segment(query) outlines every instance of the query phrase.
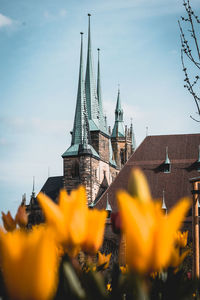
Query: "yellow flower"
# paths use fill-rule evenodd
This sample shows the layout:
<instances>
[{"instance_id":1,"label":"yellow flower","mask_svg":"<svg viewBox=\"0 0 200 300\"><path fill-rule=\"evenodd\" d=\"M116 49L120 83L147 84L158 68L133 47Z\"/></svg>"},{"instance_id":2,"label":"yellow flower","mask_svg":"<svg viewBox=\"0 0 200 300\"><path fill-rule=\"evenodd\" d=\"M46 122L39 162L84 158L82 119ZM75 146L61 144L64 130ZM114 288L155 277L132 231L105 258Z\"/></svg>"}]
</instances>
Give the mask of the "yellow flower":
<instances>
[{"instance_id":1,"label":"yellow flower","mask_svg":"<svg viewBox=\"0 0 200 300\"><path fill-rule=\"evenodd\" d=\"M139 201L145 202L145 203L150 201L151 199L151 195L149 187L146 179L144 175L141 171L140 169L136 168L132 170L128 183L128 191L131 196L134 197L138 198Z\"/></svg>"},{"instance_id":2,"label":"yellow flower","mask_svg":"<svg viewBox=\"0 0 200 300\"><path fill-rule=\"evenodd\" d=\"M120 266L121 273L124 274L128 273L129 269L127 264L124 266Z\"/></svg>"},{"instance_id":3,"label":"yellow flower","mask_svg":"<svg viewBox=\"0 0 200 300\"><path fill-rule=\"evenodd\" d=\"M99 250L98 255L98 259L97 266L105 265L104 266L103 268L106 269L108 268L110 260L112 253L106 254L108 255L104 254L102 254Z\"/></svg>"},{"instance_id":4,"label":"yellow flower","mask_svg":"<svg viewBox=\"0 0 200 300\"><path fill-rule=\"evenodd\" d=\"M174 268L177 268L183 261L190 251L191 250L187 250L182 253L180 253L180 249L178 248L174 248L171 254L171 257L169 265Z\"/></svg>"},{"instance_id":5,"label":"yellow flower","mask_svg":"<svg viewBox=\"0 0 200 300\"><path fill-rule=\"evenodd\" d=\"M97 252L101 246L103 241L105 224L107 215L107 211L100 211L96 209L91 209L93 210L88 209L87 216L86 230L86 234L85 239L82 244L82 249L88 253L93 254L97 253Z\"/></svg>"},{"instance_id":6,"label":"yellow flower","mask_svg":"<svg viewBox=\"0 0 200 300\"><path fill-rule=\"evenodd\" d=\"M107 291L111 292L112 291L112 287L110 283L108 283L106 287Z\"/></svg>"},{"instance_id":7,"label":"yellow flower","mask_svg":"<svg viewBox=\"0 0 200 300\"><path fill-rule=\"evenodd\" d=\"M68 247L72 245L79 245L85 238L85 232L86 220L87 208L86 203L87 200L84 187L79 187L76 191L72 191L69 196L66 191L62 189L60 192L58 205L53 202L50 198L45 195L41 193L38 196L38 200L44 212L46 219L47 223L54 228L57 232L57 237L64 245Z\"/></svg>"},{"instance_id":8,"label":"yellow flower","mask_svg":"<svg viewBox=\"0 0 200 300\"><path fill-rule=\"evenodd\" d=\"M58 241L62 243L68 253L72 255L76 254L81 248L90 253L96 253L102 244L104 231L105 222L107 213L104 211L93 210L89 210L87 206L87 201L86 192L84 187L80 186L77 190L73 190L69 196L65 190L60 190L59 200L58 205L45 195L41 193L38 196L38 200L44 212L48 225L54 228Z\"/></svg>"},{"instance_id":9,"label":"yellow flower","mask_svg":"<svg viewBox=\"0 0 200 300\"><path fill-rule=\"evenodd\" d=\"M26 227L26 226L28 222L28 216L26 212L26 208L25 205L20 205L19 207L16 215L15 218L16 223L22 228Z\"/></svg>"},{"instance_id":10,"label":"yellow flower","mask_svg":"<svg viewBox=\"0 0 200 300\"><path fill-rule=\"evenodd\" d=\"M179 228L190 205L189 199L184 198L174 207L168 215L165 215L162 210L160 203L154 202L149 198L149 190L141 193L137 190L132 192L136 197L131 197L128 193L121 191L117 194L120 213L122 221L122 228L126 237L126 259L129 266L141 273L146 273L159 270L167 266L174 248L175 237L175 233ZM140 181L142 181L144 190L147 185L144 180L144 177L141 172L137 170L133 177L139 183L135 183L135 186L140 186Z\"/></svg>"},{"instance_id":11,"label":"yellow flower","mask_svg":"<svg viewBox=\"0 0 200 300\"><path fill-rule=\"evenodd\" d=\"M4 227L7 231L11 231L15 230L16 226L16 222L12 217L10 211L8 211L6 215L3 211L2 214L2 218Z\"/></svg>"},{"instance_id":12,"label":"yellow flower","mask_svg":"<svg viewBox=\"0 0 200 300\"><path fill-rule=\"evenodd\" d=\"M187 243L188 235L188 231L185 232L177 231L176 235L175 240L177 246L182 248L186 247Z\"/></svg>"},{"instance_id":13,"label":"yellow flower","mask_svg":"<svg viewBox=\"0 0 200 300\"><path fill-rule=\"evenodd\" d=\"M10 299L14 300L16 299L25 300L29 299L34 300L44 300L51 299L56 290L57 280L58 259L56 253L56 248L50 232L41 227L34 230L28 233L20 230L17 230L13 232L5 233L1 233L1 244L2 268L4 279Z\"/></svg>"}]
</instances>

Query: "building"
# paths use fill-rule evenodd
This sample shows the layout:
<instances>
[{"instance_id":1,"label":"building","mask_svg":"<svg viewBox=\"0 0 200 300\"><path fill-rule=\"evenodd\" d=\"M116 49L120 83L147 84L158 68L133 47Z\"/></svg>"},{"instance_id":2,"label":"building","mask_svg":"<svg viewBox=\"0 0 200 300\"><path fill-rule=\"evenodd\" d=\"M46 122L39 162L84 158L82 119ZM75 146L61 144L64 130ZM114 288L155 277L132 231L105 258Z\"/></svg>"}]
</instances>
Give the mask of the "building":
<instances>
[{"instance_id":1,"label":"building","mask_svg":"<svg viewBox=\"0 0 200 300\"><path fill-rule=\"evenodd\" d=\"M117 101L115 112L115 122L112 131L107 125L107 120L104 114L101 87L100 60L100 49L98 49L98 60L97 83L94 76L92 56L90 19L91 15L88 13L88 44L87 53L86 72L84 77L83 52L83 33L81 33L80 60L78 86L76 105L73 128L71 135L71 144L62 155L63 161L63 176L54 177L48 178L41 191L47 194L56 202L60 188L63 187L70 193L71 190L76 188L81 184L85 185L88 198L88 205L93 207L98 200L108 187L114 180L120 170L134 151L136 146L132 123L129 129L124 125L123 112L120 96L120 90L118 89ZM27 208L30 213L30 219L34 220L39 219L34 216L35 212L38 217L38 207L37 200L32 200Z\"/></svg>"},{"instance_id":2,"label":"building","mask_svg":"<svg viewBox=\"0 0 200 300\"><path fill-rule=\"evenodd\" d=\"M127 162L114 181L105 192L96 204L95 208L102 209L106 209L108 202L113 212L118 210L117 205L116 194L119 189L127 190L129 176L132 168L138 167L142 169L147 178L151 191L153 199L160 199L162 202L162 208L168 212L176 202L183 197L187 196L192 197L191 193L192 187L189 179L200 176L200 134L182 134L180 135L170 135L148 136L146 137ZM191 229L191 211L190 211L184 225L186 229ZM107 231L109 236L111 235L108 227Z\"/></svg>"}]
</instances>

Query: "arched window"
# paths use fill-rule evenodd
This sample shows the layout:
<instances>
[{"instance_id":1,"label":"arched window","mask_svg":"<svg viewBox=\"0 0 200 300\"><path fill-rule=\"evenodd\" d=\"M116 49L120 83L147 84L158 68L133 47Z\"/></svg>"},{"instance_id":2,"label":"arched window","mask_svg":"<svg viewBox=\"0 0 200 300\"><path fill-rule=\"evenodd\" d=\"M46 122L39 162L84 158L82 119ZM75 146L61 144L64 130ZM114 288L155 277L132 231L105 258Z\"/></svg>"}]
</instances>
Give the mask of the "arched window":
<instances>
[{"instance_id":1,"label":"arched window","mask_svg":"<svg viewBox=\"0 0 200 300\"><path fill-rule=\"evenodd\" d=\"M80 174L79 169L79 165L78 161L76 161L72 164L72 168L71 172L72 178L80 177L79 176Z\"/></svg>"}]
</instances>

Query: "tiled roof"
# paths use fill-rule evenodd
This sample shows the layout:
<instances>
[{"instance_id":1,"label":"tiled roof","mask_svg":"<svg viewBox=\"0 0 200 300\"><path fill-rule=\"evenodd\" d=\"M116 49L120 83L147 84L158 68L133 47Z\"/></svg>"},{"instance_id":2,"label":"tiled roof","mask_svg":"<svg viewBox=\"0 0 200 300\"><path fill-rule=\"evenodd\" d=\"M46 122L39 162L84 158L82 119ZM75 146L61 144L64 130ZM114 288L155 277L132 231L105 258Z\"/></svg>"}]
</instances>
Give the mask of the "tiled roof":
<instances>
[{"instance_id":1,"label":"tiled roof","mask_svg":"<svg viewBox=\"0 0 200 300\"><path fill-rule=\"evenodd\" d=\"M110 186L99 200L95 207L105 210L106 206L107 193L109 193L109 201L113 211L117 211L116 192L120 189L127 189L128 179L132 168L139 167L143 170L148 180L151 189L152 195L154 199L162 199L163 189L165 192L165 203L168 210L183 196L191 196L191 184L188 179L200 176L200 172L197 171L197 167L198 153L200 141L200 134L184 134L180 135L171 135L147 136L141 144L133 154ZM162 167L165 161L166 155L166 147L168 147L168 154L171 165L171 173L164 173Z\"/></svg>"},{"instance_id":2,"label":"tiled roof","mask_svg":"<svg viewBox=\"0 0 200 300\"><path fill-rule=\"evenodd\" d=\"M45 193L48 196L55 202L57 201L57 198L59 194L60 189L64 188L63 187L63 176L56 176L54 177L49 177L46 181L41 190L41 192Z\"/></svg>"}]
</instances>

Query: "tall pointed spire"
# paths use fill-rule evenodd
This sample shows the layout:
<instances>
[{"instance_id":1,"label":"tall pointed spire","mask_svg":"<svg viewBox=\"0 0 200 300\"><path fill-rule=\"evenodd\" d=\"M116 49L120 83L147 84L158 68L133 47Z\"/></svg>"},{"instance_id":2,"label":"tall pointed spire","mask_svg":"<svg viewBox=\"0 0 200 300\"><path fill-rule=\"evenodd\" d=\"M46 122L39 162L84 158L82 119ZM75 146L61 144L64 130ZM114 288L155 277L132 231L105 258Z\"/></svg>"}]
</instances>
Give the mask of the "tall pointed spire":
<instances>
[{"instance_id":1,"label":"tall pointed spire","mask_svg":"<svg viewBox=\"0 0 200 300\"><path fill-rule=\"evenodd\" d=\"M81 31L81 42L80 57L79 78L78 87L77 98L75 115L74 122L72 137L72 141L71 145L79 144L83 144L83 139L88 140L89 130L87 130L87 116L86 105L85 86L83 70L83 34Z\"/></svg>"},{"instance_id":2,"label":"tall pointed spire","mask_svg":"<svg viewBox=\"0 0 200 300\"><path fill-rule=\"evenodd\" d=\"M99 108L99 126L100 130L106 133L107 133L107 128L105 118L103 114L103 106L102 101L101 84L100 67L100 49L98 47L98 62L97 79L97 93Z\"/></svg>"},{"instance_id":3,"label":"tall pointed spire","mask_svg":"<svg viewBox=\"0 0 200 300\"><path fill-rule=\"evenodd\" d=\"M116 107L115 112L115 120L118 121L123 121L123 110L121 106L120 90L119 86L118 89L118 94Z\"/></svg>"},{"instance_id":4,"label":"tall pointed spire","mask_svg":"<svg viewBox=\"0 0 200 300\"><path fill-rule=\"evenodd\" d=\"M116 106L115 113L115 122L114 127L112 133L112 137L125 137L125 131L123 117L123 110L121 106L120 90L118 86L118 93Z\"/></svg>"},{"instance_id":5,"label":"tall pointed spire","mask_svg":"<svg viewBox=\"0 0 200 300\"><path fill-rule=\"evenodd\" d=\"M91 45L91 41L90 22L90 14L88 14L89 19L88 20L88 50L87 55L86 74L85 83L86 99L88 116L89 122L92 123L94 122L96 124L90 124L90 128L96 126L96 129L99 129L99 108L96 89L95 79L93 71L92 54Z\"/></svg>"},{"instance_id":6,"label":"tall pointed spire","mask_svg":"<svg viewBox=\"0 0 200 300\"><path fill-rule=\"evenodd\" d=\"M99 156L92 146L91 147L90 139L90 135L88 118L86 101L85 88L85 84L83 70L83 34L81 31L81 40L80 59L79 76L78 87L76 107L75 113L73 130L72 135L72 139L71 146L66 150L62 156L64 159L64 157L77 155L83 152L86 153L91 153L95 156L99 158Z\"/></svg>"},{"instance_id":7,"label":"tall pointed spire","mask_svg":"<svg viewBox=\"0 0 200 300\"><path fill-rule=\"evenodd\" d=\"M131 119L131 123L130 130L132 145L132 151L135 151L136 147L136 141L134 132L133 128L132 117Z\"/></svg>"}]
</instances>

